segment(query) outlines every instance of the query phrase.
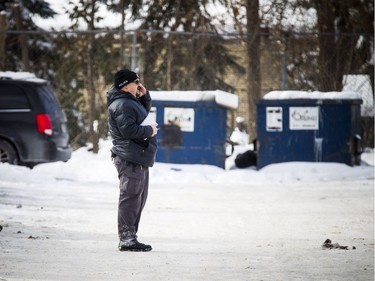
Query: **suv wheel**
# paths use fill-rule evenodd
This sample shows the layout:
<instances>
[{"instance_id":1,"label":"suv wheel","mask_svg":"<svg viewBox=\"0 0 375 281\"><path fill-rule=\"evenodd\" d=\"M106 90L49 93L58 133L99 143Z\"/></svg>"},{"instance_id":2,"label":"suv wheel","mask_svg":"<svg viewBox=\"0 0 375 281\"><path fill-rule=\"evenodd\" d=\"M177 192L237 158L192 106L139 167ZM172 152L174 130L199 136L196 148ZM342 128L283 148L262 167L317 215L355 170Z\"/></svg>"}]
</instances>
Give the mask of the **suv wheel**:
<instances>
[{"instance_id":1,"label":"suv wheel","mask_svg":"<svg viewBox=\"0 0 375 281\"><path fill-rule=\"evenodd\" d=\"M17 154L15 150L11 144L4 140L1 140L0 138L0 162L18 165L18 159Z\"/></svg>"}]
</instances>

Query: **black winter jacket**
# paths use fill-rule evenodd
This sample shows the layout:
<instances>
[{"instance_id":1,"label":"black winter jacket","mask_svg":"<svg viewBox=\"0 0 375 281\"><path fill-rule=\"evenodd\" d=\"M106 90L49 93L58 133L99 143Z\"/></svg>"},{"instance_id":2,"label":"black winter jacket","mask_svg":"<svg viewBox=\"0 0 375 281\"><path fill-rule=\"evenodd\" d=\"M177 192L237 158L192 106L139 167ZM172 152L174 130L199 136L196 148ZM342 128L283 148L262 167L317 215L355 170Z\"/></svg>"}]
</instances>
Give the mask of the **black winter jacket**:
<instances>
[{"instance_id":1,"label":"black winter jacket","mask_svg":"<svg viewBox=\"0 0 375 281\"><path fill-rule=\"evenodd\" d=\"M114 154L127 161L149 167L154 165L157 148L156 136L152 137L151 138L153 131L151 126L141 126L141 124L147 116L151 108L151 98L149 92L138 99L131 94L112 87L107 93L108 117L109 129L112 139L113 146L111 150L113 155Z\"/></svg>"}]
</instances>

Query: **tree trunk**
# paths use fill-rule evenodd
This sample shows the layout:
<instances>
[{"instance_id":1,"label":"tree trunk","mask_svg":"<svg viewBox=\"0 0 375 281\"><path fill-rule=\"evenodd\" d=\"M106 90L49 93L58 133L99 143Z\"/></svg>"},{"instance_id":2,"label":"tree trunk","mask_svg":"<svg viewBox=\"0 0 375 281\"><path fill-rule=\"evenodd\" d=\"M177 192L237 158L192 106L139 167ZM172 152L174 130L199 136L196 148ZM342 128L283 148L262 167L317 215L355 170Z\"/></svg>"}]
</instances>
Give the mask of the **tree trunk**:
<instances>
[{"instance_id":1,"label":"tree trunk","mask_svg":"<svg viewBox=\"0 0 375 281\"><path fill-rule=\"evenodd\" d=\"M7 29L7 18L6 14L0 14L0 71L5 71L5 56L6 58L5 49L5 42L6 36L5 32Z\"/></svg>"},{"instance_id":2,"label":"tree trunk","mask_svg":"<svg viewBox=\"0 0 375 281\"><path fill-rule=\"evenodd\" d=\"M28 51L27 38L26 34L22 33L19 36L19 41L21 48L22 59L23 67L23 71L29 72L30 70L29 55ZM21 13L19 5L15 5L12 7L13 13L18 31L24 31L24 26L23 26Z\"/></svg>"},{"instance_id":3,"label":"tree trunk","mask_svg":"<svg viewBox=\"0 0 375 281\"><path fill-rule=\"evenodd\" d=\"M257 101L261 98L261 82L260 59L260 43L261 38L259 33L260 31L259 4L259 0L246 0L247 16L247 45L248 67L247 75L248 85L247 93L248 95L248 105L250 120L248 120L250 137L253 138L256 136L256 126L257 114L256 105Z\"/></svg>"},{"instance_id":4,"label":"tree trunk","mask_svg":"<svg viewBox=\"0 0 375 281\"><path fill-rule=\"evenodd\" d=\"M99 143L98 134L94 127L94 122L99 122L96 117L96 94L94 82L94 63L93 54L94 34L89 31L94 31L95 7L95 0L91 0L91 4L90 21L88 25L89 34L88 35L87 61L87 80L88 78L87 84L88 88L89 108L88 116L89 124L89 139L92 143L93 147L92 150L95 154L99 151L98 141Z\"/></svg>"}]
</instances>

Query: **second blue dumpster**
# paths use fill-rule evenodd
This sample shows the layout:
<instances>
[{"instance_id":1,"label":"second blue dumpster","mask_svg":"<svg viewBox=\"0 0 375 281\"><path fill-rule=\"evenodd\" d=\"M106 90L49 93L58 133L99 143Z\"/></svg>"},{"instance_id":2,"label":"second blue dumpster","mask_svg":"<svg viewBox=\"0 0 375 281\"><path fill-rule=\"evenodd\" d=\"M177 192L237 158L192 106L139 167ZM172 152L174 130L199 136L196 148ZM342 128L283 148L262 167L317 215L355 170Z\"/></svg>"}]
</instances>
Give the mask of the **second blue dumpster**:
<instances>
[{"instance_id":1,"label":"second blue dumpster","mask_svg":"<svg viewBox=\"0 0 375 281\"><path fill-rule=\"evenodd\" d=\"M238 105L238 97L230 93L217 90L218 91L150 91L153 102L153 113L160 128L157 135L159 148L156 157L156 162L188 164L202 164L215 165L222 168L225 168L225 145L227 134L227 115L228 109L235 109Z\"/></svg>"},{"instance_id":2,"label":"second blue dumpster","mask_svg":"<svg viewBox=\"0 0 375 281\"><path fill-rule=\"evenodd\" d=\"M352 165L359 164L361 151L361 130L360 111L361 99L359 95L353 92L324 92L280 91L274 91L265 95L264 99L259 101L257 107L258 165L258 169L273 163L296 161L323 162L337 162Z\"/></svg>"}]
</instances>

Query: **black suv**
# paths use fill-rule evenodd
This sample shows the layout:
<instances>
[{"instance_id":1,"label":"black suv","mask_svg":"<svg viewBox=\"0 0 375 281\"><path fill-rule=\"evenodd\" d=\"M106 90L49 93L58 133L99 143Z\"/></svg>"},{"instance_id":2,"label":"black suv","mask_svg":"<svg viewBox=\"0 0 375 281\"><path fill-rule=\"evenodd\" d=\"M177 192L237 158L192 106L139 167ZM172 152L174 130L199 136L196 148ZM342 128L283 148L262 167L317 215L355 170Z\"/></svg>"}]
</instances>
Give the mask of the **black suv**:
<instances>
[{"instance_id":1,"label":"black suv","mask_svg":"<svg viewBox=\"0 0 375 281\"><path fill-rule=\"evenodd\" d=\"M67 129L67 120L65 114L62 110L59 103L47 81L36 78L32 73L18 72L8 72L0 72L0 154L1 162L26 166L31 168L40 163L45 163L59 161L66 161L70 159L72 151L69 136Z\"/></svg>"}]
</instances>

